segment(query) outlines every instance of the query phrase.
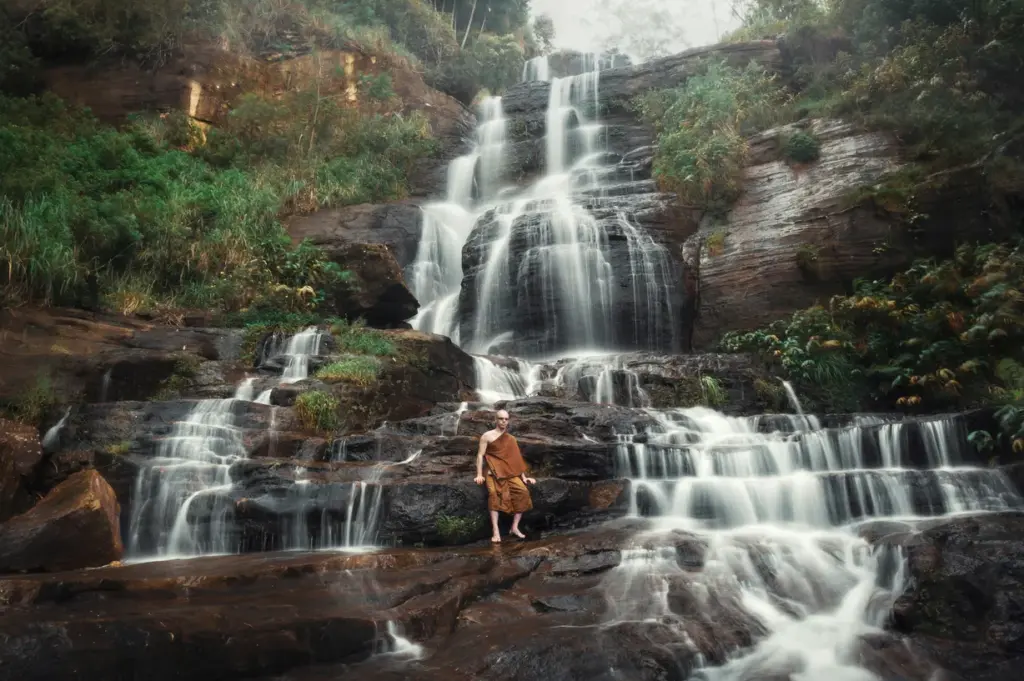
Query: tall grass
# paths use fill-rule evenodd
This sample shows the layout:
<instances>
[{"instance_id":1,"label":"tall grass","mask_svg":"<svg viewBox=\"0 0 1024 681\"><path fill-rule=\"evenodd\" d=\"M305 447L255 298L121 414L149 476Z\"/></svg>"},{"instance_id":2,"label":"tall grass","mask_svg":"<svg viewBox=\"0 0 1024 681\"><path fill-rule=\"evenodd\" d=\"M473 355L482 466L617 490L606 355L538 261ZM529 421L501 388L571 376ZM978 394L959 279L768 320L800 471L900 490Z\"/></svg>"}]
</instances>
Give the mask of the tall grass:
<instances>
[{"instance_id":1,"label":"tall grass","mask_svg":"<svg viewBox=\"0 0 1024 681\"><path fill-rule=\"evenodd\" d=\"M139 120L118 132L50 96L28 99L0 98L0 164L7 170L0 178L0 226L0 278L8 305L22 301L65 304L104 303L116 309L137 311L162 304L230 311L255 305L296 311L331 303L331 291L344 284L344 273L315 247L294 248L279 219L283 214L326 206L399 198L405 193L408 171L417 159L434 152L428 129L420 117L363 117L332 100L317 101L314 92L296 92L274 101L247 98L223 128L211 132L206 145L191 144L195 137L183 115Z\"/></svg>"}]
</instances>

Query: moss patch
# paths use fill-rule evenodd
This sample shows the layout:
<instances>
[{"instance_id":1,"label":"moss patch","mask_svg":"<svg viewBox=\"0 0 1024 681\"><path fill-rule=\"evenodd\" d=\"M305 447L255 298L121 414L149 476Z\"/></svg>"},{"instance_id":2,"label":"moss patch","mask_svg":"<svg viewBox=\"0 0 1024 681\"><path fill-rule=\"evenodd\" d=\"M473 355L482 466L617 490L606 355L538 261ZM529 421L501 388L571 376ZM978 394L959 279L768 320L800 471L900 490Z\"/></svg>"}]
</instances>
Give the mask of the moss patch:
<instances>
[{"instance_id":1,"label":"moss patch","mask_svg":"<svg viewBox=\"0 0 1024 681\"><path fill-rule=\"evenodd\" d=\"M472 540L476 534L480 533L485 528L485 519L481 517L473 517L451 516L442 514L437 517L435 524L438 533L445 543L455 545Z\"/></svg>"}]
</instances>

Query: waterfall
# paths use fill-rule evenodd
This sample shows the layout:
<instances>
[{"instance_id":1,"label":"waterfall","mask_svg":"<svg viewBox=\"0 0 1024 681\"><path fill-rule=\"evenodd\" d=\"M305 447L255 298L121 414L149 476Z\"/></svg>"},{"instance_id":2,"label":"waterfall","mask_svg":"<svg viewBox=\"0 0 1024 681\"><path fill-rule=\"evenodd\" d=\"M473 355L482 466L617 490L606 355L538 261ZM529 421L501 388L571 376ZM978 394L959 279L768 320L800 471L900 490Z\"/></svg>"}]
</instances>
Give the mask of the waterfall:
<instances>
[{"instance_id":1,"label":"waterfall","mask_svg":"<svg viewBox=\"0 0 1024 681\"><path fill-rule=\"evenodd\" d=\"M739 681L771 668L779 677L869 679L858 667L855 644L863 634L879 629L903 585L903 556L872 549L856 530L866 522L878 520L910 524L926 518L1020 508L1024 503L1003 471L965 465L958 446L965 441L950 419L855 425L843 429L761 433L759 418L729 418L711 410L701 408L650 413L658 422L644 435L623 434L618 456L619 473L630 480L630 514L650 519L651 529L639 536L645 546L624 551L621 564L607 576L605 584L613 621L671 617L685 630L687 613L674 613L669 605L669 586L683 574L672 533L682 530L706 543L702 571L686 573L685 580L698 579L706 601L731 605L759 624L766 634L754 648L719 668L702 670L701 677L710 681ZM665 538L665 548L656 547L659 536Z\"/></svg>"},{"instance_id":2,"label":"waterfall","mask_svg":"<svg viewBox=\"0 0 1024 681\"><path fill-rule=\"evenodd\" d=\"M550 70L549 59L546 55L528 59L524 65L521 79L523 82L538 81L550 81Z\"/></svg>"},{"instance_id":3,"label":"waterfall","mask_svg":"<svg viewBox=\"0 0 1024 681\"><path fill-rule=\"evenodd\" d=\"M422 309L411 322L414 328L446 336L474 355L511 354L523 357L562 356L589 347L599 352L623 349L675 350L679 342L675 309L677 277L667 250L634 222L629 202L632 191L651 191L650 183L633 181L631 166L608 149L606 130L600 119L600 59L591 55L579 75L551 79L545 58L532 59L524 69L523 80L547 80L549 89L542 146L545 174L524 188L504 188L506 168L528 141L511 137L501 97L482 100L472 151L449 164L447 200L422 207L422 237L408 275ZM490 396L520 393L497 386Z\"/></svg>"},{"instance_id":4,"label":"waterfall","mask_svg":"<svg viewBox=\"0 0 1024 681\"><path fill-rule=\"evenodd\" d=\"M229 494L234 484L231 474L231 465L248 457L235 414L245 401L235 398L198 401L184 420L174 424L170 434L159 442L156 456L141 467L134 486L127 552L133 558L152 556L169 558L237 552L238 542L234 525L234 503ZM252 391L244 380L237 392ZM204 523L200 515L209 517ZM196 514L190 513L195 505Z\"/></svg>"},{"instance_id":5,"label":"waterfall","mask_svg":"<svg viewBox=\"0 0 1024 681\"><path fill-rule=\"evenodd\" d=\"M243 414L253 399L255 378L249 376L240 382L232 398L197 401L184 419L173 424L170 434L158 442L156 456L142 465L136 478L132 496L132 510L128 531L127 554L134 559L153 557L168 558L233 553L240 549L240 538L234 515L235 502L231 494L237 482L232 475L233 465L249 457L237 417ZM263 353L263 362L272 359L283 361L281 384L297 382L308 377L310 358L318 354L325 334L314 326L290 337L269 342ZM276 407L271 407L271 420L268 432L272 451L276 436ZM259 396L257 402L269 404L269 389ZM301 490L304 486L300 484L293 489Z\"/></svg>"}]
</instances>

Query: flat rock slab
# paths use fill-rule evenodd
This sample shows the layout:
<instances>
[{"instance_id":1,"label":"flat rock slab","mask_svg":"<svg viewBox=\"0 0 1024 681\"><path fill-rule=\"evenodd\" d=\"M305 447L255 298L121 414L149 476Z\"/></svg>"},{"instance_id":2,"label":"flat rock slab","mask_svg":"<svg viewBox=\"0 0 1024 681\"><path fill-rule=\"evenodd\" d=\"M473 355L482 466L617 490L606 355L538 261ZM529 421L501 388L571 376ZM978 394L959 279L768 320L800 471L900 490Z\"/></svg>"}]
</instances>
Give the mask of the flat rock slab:
<instances>
[{"instance_id":1,"label":"flat rock slab","mask_svg":"<svg viewBox=\"0 0 1024 681\"><path fill-rule=\"evenodd\" d=\"M539 616L533 600L557 603L575 591L593 587L594 577L570 573L546 576L558 561L600 554L616 557L634 531L626 526L532 542L514 542L453 550L396 550L362 554L326 553L285 553L220 557L138 564L56 574L18 576L0 580L0 679L40 679L217 679L258 677L309 666L359 663L381 648L389 620L401 625L415 640L443 640L461 627L476 627L474 620L493 621L491 601L499 593L531 617ZM598 612L555 611L553 616L592 620ZM552 578L561 584L541 586ZM535 573L538 587L528 583Z\"/></svg>"}]
</instances>

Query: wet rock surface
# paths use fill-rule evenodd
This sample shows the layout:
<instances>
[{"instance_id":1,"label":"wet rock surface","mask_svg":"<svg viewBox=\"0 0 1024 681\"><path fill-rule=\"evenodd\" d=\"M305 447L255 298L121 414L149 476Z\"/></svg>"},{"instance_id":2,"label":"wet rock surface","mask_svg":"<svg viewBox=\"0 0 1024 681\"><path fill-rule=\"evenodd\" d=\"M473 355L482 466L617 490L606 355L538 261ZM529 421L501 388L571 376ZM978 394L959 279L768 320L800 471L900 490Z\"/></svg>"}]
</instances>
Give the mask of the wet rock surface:
<instances>
[{"instance_id":1,"label":"wet rock surface","mask_svg":"<svg viewBox=\"0 0 1024 681\"><path fill-rule=\"evenodd\" d=\"M383 204L364 204L317 212L310 215L293 218L289 223L288 230L295 243L307 239L324 249L330 254L341 251L351 243L373 243L386 245L392 252L399 266L404 269L414 260L420 240L422 218L419 200L412 200Z\"/></svg>"},{"instance_id":2,"label":"wet rock surface","mask_svg":"<svg viewBox=\"0 0 1024 681\"><path fill-rule=\"evenodd\" d=\"M42 458L43 454L38 432L34 427L0 418L0 522L27 509L32 504L29 492L29 478Z\"/></svg>"},{"instance_id":3,"label":"wet rock surface","mask_svg":"<svg viewBox=\"0 0 1024 681\"><path fill-rule=\"evenodd\" d=\"M902 545L907 555L909 585L905 594L896 602L892 617L892 630L910 638L919 649L938 665L963 678L984 681L1007 681L1018 678L1024 655L1024 513L1011 513L955 519L928 527L918 535L895 535L893 542Z\"/></svg>"}]
</instances>

